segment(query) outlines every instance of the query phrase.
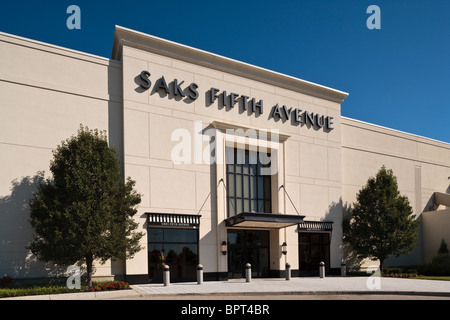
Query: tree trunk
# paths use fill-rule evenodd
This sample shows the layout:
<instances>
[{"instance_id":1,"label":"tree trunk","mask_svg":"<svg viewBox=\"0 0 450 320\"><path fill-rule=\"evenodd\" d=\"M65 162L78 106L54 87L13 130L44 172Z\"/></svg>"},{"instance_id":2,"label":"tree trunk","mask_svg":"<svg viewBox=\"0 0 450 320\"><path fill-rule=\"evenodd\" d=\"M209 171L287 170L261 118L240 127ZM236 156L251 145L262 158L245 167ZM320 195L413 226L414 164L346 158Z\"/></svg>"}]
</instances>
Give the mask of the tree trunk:
<instances>
[{"instance_id":1,"label":"tree trunk","mask_svg":"<svg viewBox=\"0 0 450 320\"><path fill-rule=\"evenodd\" d=\"M380 276L382 276L383 272L383 267L384 259L379 259L380 263L379 270L380 268Z\"/></svg>"},{"instance_id":2,"label":"tree trunk","mask_svg":"<svg viewBox=\"0 0 450 320\"><path fill-rule=\"evenodd\" d=\"M90 289L92 286L92 280L93 262L93 258L92 254L87 254L89 255L86 255L87 274L87 284Z\"/></svg>"}]
</instances>

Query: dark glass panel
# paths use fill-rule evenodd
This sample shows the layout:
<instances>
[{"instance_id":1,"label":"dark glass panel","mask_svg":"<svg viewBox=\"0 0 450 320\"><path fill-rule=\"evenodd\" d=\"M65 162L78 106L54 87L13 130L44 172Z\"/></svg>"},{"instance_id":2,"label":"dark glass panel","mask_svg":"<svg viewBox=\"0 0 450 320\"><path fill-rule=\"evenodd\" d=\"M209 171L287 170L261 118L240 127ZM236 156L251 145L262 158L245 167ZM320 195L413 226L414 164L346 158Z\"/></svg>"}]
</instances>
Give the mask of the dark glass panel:
<instances>
[{"instance_id":1,"label":"dark glass panel","mask_svg":"<svg viewBox=\"0 0 450 320\"><path fill-rule=\"evenodd\" d=\"M235 183L235 175L232 173L228 173L227 178L227 186L228 192L230 197L232 197L236 196Z\"/></svg>"},{"instance_id":2,"label":"dark glass panel","mask_svg":"<svg viewBox=\"0 0 450 320\"><path fill-rule=\"evenodd\" d=\"M171 281L194 281L196 277L196 267L198 263L198 230L194 229L158 228L148 228L148 261L149 279L153 282L158 282L162 281L162 271L165 264L170 265L170 271Z\"/></svg>"},{"instance_id":3,"label":"dark glass panel","mask_svg":"<svg viewBox=\"0 0 450 320\"><path fill-rule=\"evenodd\" d=\"M228 164L227 167L228 200L227 205L228 217L243 212L271 212L271 176L261 176L258 170L261 166L258 153L254 151L239 149L226 148L228 162L234 155L235 164ZM232 201L234 201L236 210L229 207ZM262 199L262 202L257 201Z\"/></svg>"},{"instance_id":4,"label":"dark glass panel","mask_svg":"<svg viewBox=\"0 0 450 320\"><path fill-rule=\"evenodd\" d=\"M243 179L243 197L245 198L249 198L250 196L250 177L245 175L241 178Z\"/></svg>"}]
</instances>

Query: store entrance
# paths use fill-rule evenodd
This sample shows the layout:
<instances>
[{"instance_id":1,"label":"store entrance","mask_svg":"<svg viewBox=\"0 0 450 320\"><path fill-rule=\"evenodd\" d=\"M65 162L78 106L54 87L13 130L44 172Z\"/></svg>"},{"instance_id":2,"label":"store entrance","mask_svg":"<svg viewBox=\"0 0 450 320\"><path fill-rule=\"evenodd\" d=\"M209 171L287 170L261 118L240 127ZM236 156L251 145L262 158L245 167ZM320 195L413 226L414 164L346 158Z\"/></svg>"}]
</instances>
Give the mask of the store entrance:
<instances>
[{"instance_id":1,"label":"store entrance","mask_svg":"<svg viewBox=\"0 0 450 320\"><path fill-rule=\"evenodd\" d=\"M228 248L228 278L240 278L245 277L245 264L250 263L252 267L252 277L269 277L269 231L253 230L228 230L227 236Z\"/></svg>"},{"instance_id":2,"label":"store entrance","mask_svg":"<svg viewBox=\"0 0 450 320\"><path fill-rule=\"evenodd\" d=\"M171 282L191 281L196 281L196 269L199 260L198 255L198 229L166 228L148 228L148 268L149 282L154 282L158 283L163 281L163 270L165 265L170 266L170 278Z\"/></svg>"},{"instance_id":3,"label":"store entrance","mask_svg":"<svg viewBox=\"0 0 450 320\"><path fill-rule=\"evenodd\" d=\"M299 232L299 274L303 276L317 276L319 273L319 265L322 260L325 264L325 270L328 274L330 266L330 232L317 233L311 232Z\"/></svg>"}]
</instances>

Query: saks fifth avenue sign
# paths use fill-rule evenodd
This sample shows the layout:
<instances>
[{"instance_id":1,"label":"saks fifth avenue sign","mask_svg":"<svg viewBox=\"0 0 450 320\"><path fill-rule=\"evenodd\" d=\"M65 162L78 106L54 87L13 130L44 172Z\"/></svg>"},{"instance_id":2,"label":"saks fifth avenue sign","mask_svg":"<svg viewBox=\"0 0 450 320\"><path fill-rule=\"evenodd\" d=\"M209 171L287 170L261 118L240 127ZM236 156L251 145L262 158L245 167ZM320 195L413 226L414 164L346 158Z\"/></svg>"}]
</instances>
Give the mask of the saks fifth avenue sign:
<instances>
[{"instance_id":1,"label":"saks fifth avenue sign","mask_svg":"<svg viewBox=\"0 0 450 320\"><path fill-rule=\"evenodd\" d=\"M170 98L183 99L194 101L199 98L199 85L195 83L186 84L182 81L175 79L168 83L164 76L160 77L153 84L151 78L151 72L143 70L138 77L138 85L145 91L151 89L151 94L160 93ZM206 91L205 98L205 105L208 107L217 101L219 109L226 108L230 109L237 106L250 115L258 116L264 114L264 104L263 100L233 92L229 92L212 87ZM312 112L304 111L298 108L290 108L285 105L280 106L278 103L272 106L268 118L277 121L281 119L283 122L290 121L294 125L304 125L308 128L323 129L326 133L333 129L333 117L316 114Z\"/></svg>"}]
</instances>

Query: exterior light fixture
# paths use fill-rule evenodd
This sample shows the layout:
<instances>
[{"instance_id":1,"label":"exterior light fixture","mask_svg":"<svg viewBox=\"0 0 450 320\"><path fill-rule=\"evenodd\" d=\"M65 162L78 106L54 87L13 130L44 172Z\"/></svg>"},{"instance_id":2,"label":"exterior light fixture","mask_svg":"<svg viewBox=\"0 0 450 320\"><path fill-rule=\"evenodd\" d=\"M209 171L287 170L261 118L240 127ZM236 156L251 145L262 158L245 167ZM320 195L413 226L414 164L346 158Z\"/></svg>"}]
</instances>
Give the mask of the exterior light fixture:
<instances>
[{"instance_id":1,"label":"exterior light fixture","mask_svg":"<svg viewBox=\"0 0 450 320\"><path fill-rule=\"evenodd\" d=\"M283 242L282 246L281 244L281 251L283 255L286 255L287 253L287 246L286 242Z\"/></svg>"},{"instance_id":2,"label":"exterior light fixture","mask_svg":"<svg viewBox=\"0 0 450 320\"><path fill-rule=\"evenodd\" d=\"M227 253L227 242L225 241L223 241L221 245L221 251L223 255L226 255Z\"/></svg>"}]
</instances>

